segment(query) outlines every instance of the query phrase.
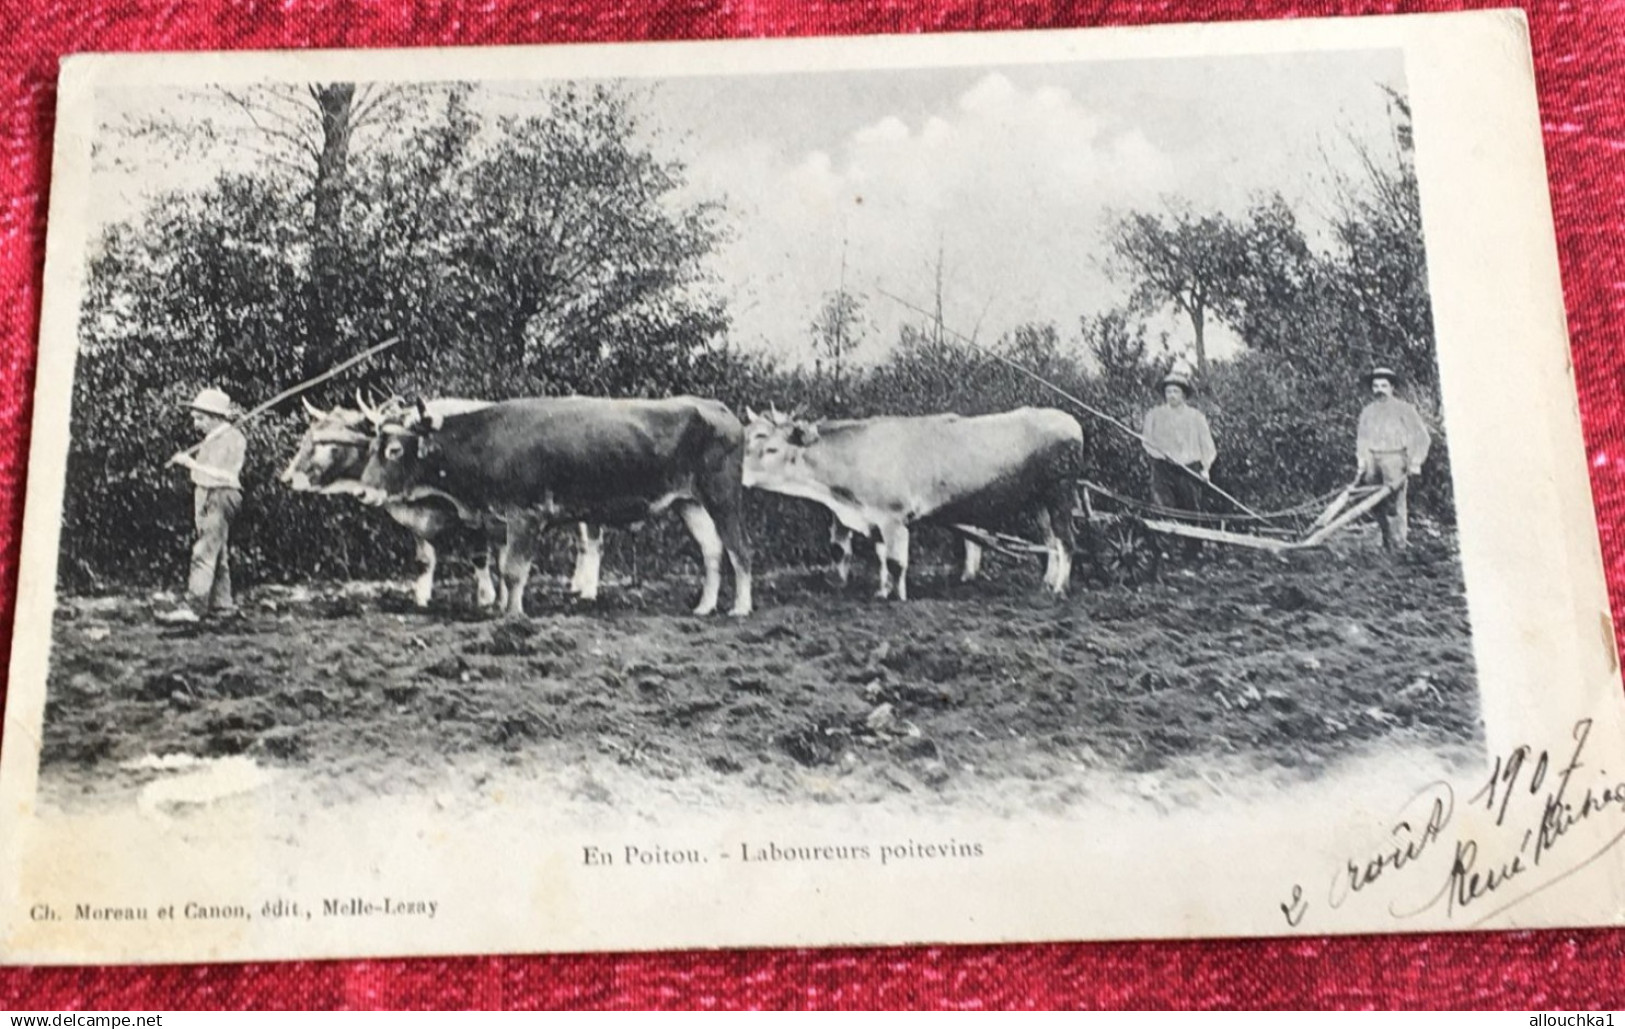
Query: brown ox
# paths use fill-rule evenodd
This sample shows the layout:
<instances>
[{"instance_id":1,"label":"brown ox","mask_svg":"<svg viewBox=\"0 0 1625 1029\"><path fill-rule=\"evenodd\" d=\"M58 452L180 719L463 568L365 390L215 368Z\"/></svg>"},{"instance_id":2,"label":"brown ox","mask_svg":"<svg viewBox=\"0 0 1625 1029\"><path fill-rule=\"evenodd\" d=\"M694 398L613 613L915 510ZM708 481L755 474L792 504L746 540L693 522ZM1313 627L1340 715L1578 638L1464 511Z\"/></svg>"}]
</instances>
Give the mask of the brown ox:
<instances>
[{"instance_id":1,"label":"brown ox","mask_svg":"<svg viewBox=\"0 0 1625 1029\"><path fill-rule=\"evenodd\" d=\"M336 408L324 412L306 402L309 425L292 458L279 479L293 491L358 496L362 493L360 478L373 437L374 423L388 412ZM419 573L412 586L415 605L426 608L433 593L438 558L435 541L463 520L454 502L444 497L427 496L416 500L385 503L386 514L413 534ZM495 575L507 530L498 520L488 520L480 526L485 542L482 562L475 570L476 605L486 607L503 602L501 580ZM578 525L579 546L570 590L582 599L592 601L598 595L603 529L583 523ZM476 410L488 406L486 401L439 399L426 402L426 409L440 416Z\"/></svg>"},{"instance_id":2,"label":"brown ox","mask_svg":"<svg viewBox=\"0 0 1625 1029\"><path fill-rule=\"evenodd\" d=\"M437 496L450 497L466 517L500 517L508 527L508 545L501 561L509 614L523 614L523 593L539 536L550 522L574 520L631 526L674 506L699 546L704 564L704 583L695 614L709 614L717 605L724 552L733 566L735 591L732 615L747 615L751 609L750 560L740 515L742 427L726 407L716 401L689 397L649 400L566 397L507 401L464 413L441 416L426 408L384 422L361 477L369 502L383 503Z\"/></svg>"}]
</instances>

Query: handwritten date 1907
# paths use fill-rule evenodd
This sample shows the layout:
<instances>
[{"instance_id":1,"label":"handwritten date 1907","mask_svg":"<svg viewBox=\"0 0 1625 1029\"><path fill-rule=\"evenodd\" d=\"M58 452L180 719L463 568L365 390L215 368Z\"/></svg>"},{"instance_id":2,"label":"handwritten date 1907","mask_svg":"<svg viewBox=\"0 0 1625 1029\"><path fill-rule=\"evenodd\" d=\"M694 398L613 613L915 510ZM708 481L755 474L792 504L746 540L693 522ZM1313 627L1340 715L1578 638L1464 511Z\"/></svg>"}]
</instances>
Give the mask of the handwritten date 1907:
<instances>
[{"instance_id":1,"label":"handwritten date 1907","mask_svg":"<svg viewBox=\"0 0 1625 1029\"><path fill-rule=\"evenodd\" d=\"M1504 902L1477 920L1489 919L1590 864L1625 838L1625 828L1611 835L1597 850L1537 885L1531 873L1549 867L1559 846L1576 827L1601 815L1625 816L1625 781L1592 783L1577 800L1573 800L1588 767L1581 759L1594 723L1589 718L1576 721L1567 755L1554 760L1551 751L1521 745L1494 760L1490 773L1467 802L1495 815L1491 830L1471 836L1463 832L1453 838L1454 853L1444 880L1429 898L1412 908L1392 902L1390 912L1395 918L1409 918L1444 904L1447 917L1453 918L1472 907L1476 915L1485 899L1498 893ZM1420 864L1434 844L1446 838L1455 816L1455 791L1442 780L1425 786L1402 807L1384 845L1368 856L1348 859L1332 878L1327 897L1328 906L1337 909L1384 878L1414 879L1403 870ZM1289 900L1279 907L1289 926L1298 927L1311 908L1301 884L1293 885ZM1526 880L1529 888L1521 892L1508 888L1516 880ZM1537 799L1527 805L1516 799L1524 795ZM1592 773L1601 778L1607 770Z\"/></svg>"}]
</instances>

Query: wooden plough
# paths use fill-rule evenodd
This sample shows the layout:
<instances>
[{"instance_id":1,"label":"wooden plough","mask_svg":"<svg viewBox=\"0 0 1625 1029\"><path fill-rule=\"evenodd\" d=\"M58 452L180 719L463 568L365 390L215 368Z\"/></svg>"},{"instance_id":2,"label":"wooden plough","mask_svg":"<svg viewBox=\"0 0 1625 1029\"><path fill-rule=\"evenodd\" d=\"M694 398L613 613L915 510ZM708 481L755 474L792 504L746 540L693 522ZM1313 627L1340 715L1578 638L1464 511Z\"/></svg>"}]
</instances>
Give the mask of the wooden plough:
<instances>
[{"instance_id":1,"label":"wooden plough","mask_svg":"<svg viewBox=\"0 0 1625 1029\"><path fill-rule=\"evenodd\" d=\"M1163 535L1249 548L1277 554L1316 547L1384 501L1399 487L1395 485L1348 485L1335 493L1313 521L1300 531L1283 528L1280 523L1302 512L1302 508L1271 514L1225 516L1193 514L1174 518L1156 505L1127 498L1097 484L1079 480L1081 504L1072 512L1081 537L1092 541L1095 563L1110 577L1135 583L1154 577L1161 558L1152 536ZM976 544L1016 560L1048 554L1046 546L1021 537L959 522L950 529ZM1097 511L1090 497L1106 496L1122 508L1119 512ZM1237 521L1256 526L1252 531L1241 531L1227 527ZM1207 520L1217 524L1180 520L1184 517ZM1320 503L1318 498L1303 507Z\"/></svg>"},{"instance_id":2,"label":"wooden plough","mask_svg":"<svg viewBox=\"0 0 1625 1029\"><path fill-rule=\"evenodd\" d=\"M1083 505L1074 514L1094 535L1097 564L1111 577L1135 583L1155 576L1160 554L1152 536L1158 535L1193 539L1222 545L1237 546L1278 554L1317 547L1391 496L1403 483L1372 485L1349 484L1332 495L1314 519L1299 530L1285 525L1322 502L1321 497L1287 511L1258 515L1222 515L1171 512L1156 505L1123 497L1092 482L1079 482ZM1094 495L1111 498L1122 510L1114 512L1096 511L1090 497ZM1230 528L1237 522L1250 526L1249 531Z\"/></svg>"}]
</instances>

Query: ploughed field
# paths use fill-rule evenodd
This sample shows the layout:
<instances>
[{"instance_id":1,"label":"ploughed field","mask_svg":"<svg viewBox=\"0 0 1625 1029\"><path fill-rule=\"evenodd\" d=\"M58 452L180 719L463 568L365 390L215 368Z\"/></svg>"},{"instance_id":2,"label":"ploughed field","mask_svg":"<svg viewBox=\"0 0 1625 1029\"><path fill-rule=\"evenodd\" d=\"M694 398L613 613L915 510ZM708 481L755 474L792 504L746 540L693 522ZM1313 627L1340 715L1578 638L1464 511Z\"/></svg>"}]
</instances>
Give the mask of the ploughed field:
<instances>
[{"instance_id":1,"label":"ploughed field","mask_svg":"<svg viewBox=\"0 0 1625 1029\"><path fill-rule=\"evenodd\" d=\"M988 558L982 582L961 585L949 570L912 569L909 603L872 600L872 559L843 591L821 570L758 576L756 614L745 620L688 615L699 577L636 583L608 580L598 603L571 602L560 577L533 577L527 620L485 619L465 610L466 581L447 577L430 612L412 610L404 586L263 587L244 597L245 619L217 625L159 626L147 597L66 598L57 613L41 762L47 796L62 804L139 785L155 758L236 756L304 774L334 801L420 789L468 767L578 768L590 801L595 767L648 786L652 796L751 796L763 802L954 803L1006 811L1069 803L1091 782L1181 778L1208 795L1237 784L1313 779L1342 762L1397 744L1466 756L1480 747L1479 707L1458 563L1447 543L1433 539L1397 562L1375 549L1372 531L1355 531L1335 550L1276 558L1211 550L1206 564L1136 588L1094 585L1080 566L1071 596L1057 600L1038 590L1042 567Z\"/></svg>"}]
</instances>

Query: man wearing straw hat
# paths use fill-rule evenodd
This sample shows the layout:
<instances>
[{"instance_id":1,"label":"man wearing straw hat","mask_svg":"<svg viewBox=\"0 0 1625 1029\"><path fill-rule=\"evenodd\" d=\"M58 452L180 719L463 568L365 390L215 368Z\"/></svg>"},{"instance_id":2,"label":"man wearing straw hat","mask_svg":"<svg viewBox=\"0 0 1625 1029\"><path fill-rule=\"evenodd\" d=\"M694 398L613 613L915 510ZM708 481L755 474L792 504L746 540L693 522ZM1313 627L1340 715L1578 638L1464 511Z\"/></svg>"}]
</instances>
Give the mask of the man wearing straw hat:
<instances>
[{"instance_id":1,"label":"man wearing straw hat","mask_svg":"<svg viewBox=\"0 0 1625 1029\"><path fill-rule=\"evenodd\" d=\"M1404 550L1408 542L1407 479L1419 473L1430 449L1431 435L1417 408L1393 395L1400 378L1392 368L1376 367L1364 378L1373 398L1362 410L1357 427L1357 473L1360 484L1379 483L1396 487L1394 492L1374 509L1386 550Z\"/></svg>"},{"instance_id":2,"label":"man wearing straw hat","mask_svg":"<svg viewBox=\"0 0 1625 1029\"><path fill-rule=\"evenodd\" d=\"M1216 448L1206 416L1188 403L1195 390L1188 377L1171 371L1157 383L1165 403L1147 411L1143 422L1142 444L1150 460L1151 491L1153 502L1163 508L1193 512L1202 512L1205 487L1198 479L1207 480L1216 455ZM1200 553L1200 541L1188 538L1184 542L1184 555L1188 561Z\"/></svg>"},{"instance_id":3,"label":"man wearing straw hat","mask_svg":"<svg viewBox=\"0 0 1625 1029\"><path fill-rule=\"evenodd\" d=\"M231 421L235 409L229 395L214 387L202 389L189 405L194 428L205 436L193 453L181 452L169 462L187 468L195 488L194 510L197 538L193 546L188 581L188 605L159 617L165 622L195 622L201 617L228 617L237 612L232 599L228 544L230 525L242 502L240 477L246 454L246 437Z\"/></svg>"}]
</instances>

